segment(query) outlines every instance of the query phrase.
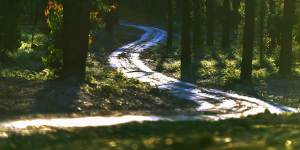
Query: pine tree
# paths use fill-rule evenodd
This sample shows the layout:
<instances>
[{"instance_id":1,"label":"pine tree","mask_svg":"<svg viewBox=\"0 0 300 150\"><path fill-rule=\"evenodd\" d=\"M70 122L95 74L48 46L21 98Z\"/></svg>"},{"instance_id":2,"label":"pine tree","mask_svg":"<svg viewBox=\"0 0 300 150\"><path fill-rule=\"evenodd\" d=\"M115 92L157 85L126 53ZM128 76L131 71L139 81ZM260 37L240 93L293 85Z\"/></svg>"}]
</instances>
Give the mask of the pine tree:
<instances>
[{"instance_id":1,"label":"pine tree","mask_svg":"<svg viewBox=\"0 0 300 150\"><path fill-rule=\"evenodd\" d=\"M203 47L204 41L203 34L204 16L203 17L204 11L203 12L204 4L203 0L194 0L193 4L194 8L193 9L194 13L193 22L193 49L196 51L194 52L198 54L201 52L199 52Z\"/></svg>"},{"instance_id":2,"label":"pine tree","mask_svg":"<svg viewBox=\"0 0 300 150\"><path fill-rule=\"evenodd\" d=\"M173 39L174 22L173 2L175 1L172 0L168 0L168 19L167 17L168 21L168 29L167 34L168 32L167 41L167 49L170 50L172 49L173 45Z\"/></svg>"},{"instance_id":3,"label":"pine tree","mask_svg":"<svg viewBox=\"0 0 300 150\"><path fill-rule=\"evenodd\" d=\"M88 46L89 22L89 11L90 5L89 1L75 0L64 0L63 3L64 8L63 23L63 76L68 77L74 77L80 79L80 80L85 78L86 62Z\"/></svg>"},{"instance_id":4,"label":"pine tree","mask_svg":"<svg viewBox=\"0 0 300 150\"><path fill-rule=\"evenodd\" d=\"M231 25L231 17L232 19L230 5L230 0L224 0L223 3L223 31L222 44L222 48L227 49L231 48L230 47L230 41Z\"/></svg>"},{"instance_id":5,"label":"pine tree","mask_svg":"<svg viewBox=\"0 0 300 150\"><path fill-rule=\"evenodd\" d=\"M215 10L216 4L215 0L206 0L206 9L207 25L207 45L211 47L215 46L214 45L214 41L215 25Z\"/></svg>"},{"instance_id":6,"label":"pine tree","mask_svg":"<svg viewBox=\"0 0 300 150\"><path fill-rule=\"evenodd\" d=\"M242 81L244 81L251 82L252 76L252 68L253 52L254 40L255 20L255 10L256 0L246 0L245 3L245 20L243 46L242 62L241 67L241 75L240 77Z\"/></svg>"},{"instance_id":7,"label":"pine tree","mask_svg":"<svg viewBox=\"0 0 300 150\"><path fill-rule=\"evenodd\" d=\"M283 24L281 33L282 33L280 57L279 60L279 71L280 75L285 76L290 75L292 71L293 56L292 54L293 30L294 21L295 5L295 0L284 0L284 9Z\"/></svg>"},{"instance_id":8,"label":"pine tree","mask_svg":"<svg viewBox=\"0 0 300 150\"><path fill-rule=\"evenodd\" d=\"M275 6L276 8L275 1L273 0L268 0L269 11L268 24L268 32L270 40L268 46L267 54L270 55L272 54L276 46L276 39L277 41L276 37L276 33L275 16L276 16L275 11Z\"/></svg>"},{"instance_id":9,"label":"pine tree","mask_svg":"<svg viewBox=\"0 0 300 150\"><path fill-rule=\"evenodd\" d=\"M190 37L191 29L191 22L190 5L190 0L182 0L182 21L181 42L181 79L184 81L190 81L191 79L191 61L192 57L191 52L191 35Z\"/></svg>"},{"instance_id":10,"label":"pine tree","mask_svg":"<svg viewBox=\"0 0 300 150\"><path fill-rule=\"evenodd\" d=\"M259 49L260 54L259 55L260 65L262 65L264 60L265 54L265 50L266 48L264 40L265 31L265 27L266 5L265 1L259 1L259 5L258 18L258 36L257 41Z\"/></svg>"}]
</instances>

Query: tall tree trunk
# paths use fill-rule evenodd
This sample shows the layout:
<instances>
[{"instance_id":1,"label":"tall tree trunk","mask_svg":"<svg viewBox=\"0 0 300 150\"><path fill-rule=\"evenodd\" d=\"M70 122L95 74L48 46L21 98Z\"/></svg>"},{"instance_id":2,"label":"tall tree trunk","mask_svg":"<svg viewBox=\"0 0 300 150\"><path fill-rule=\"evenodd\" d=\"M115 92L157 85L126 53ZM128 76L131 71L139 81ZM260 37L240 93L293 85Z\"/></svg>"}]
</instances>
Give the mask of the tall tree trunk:
<instances>
[{"instance_id":1,"label":"tall tree trunk","mask_svg":"<svg viewBox=\"0 0 300 150\"><path fill-rule=\"evenodd\" d=\"M257 40L259 48L260 56L259 54L260 65L262 66L264 61L265 53L265 47L266 49L264 40L265 30L265 22L266 10L265 12L266 8L266 4L265 1L261 0L263 1L259 1L259 10L258 27L258 38Z\"/></svg>"},{"instance_id":2,"label":"tall tree trunk","mask_svg":"<svg viewBox=\"0 0 300 150\"><path fill-rule=\"evenodd\" d=\"M294 21L295 4L295 0L284 0L284 12L282 28L281 27L282 31L281 48L279 61L279 71L280 75L285 76L290 75L292 71L292 65L293 61L292 48L293 37L292 37Z\"/></svg>"},{"instance_id":3,"label":"tall tree trunk","mask_svg":"<svg viewBox=\"0 0 300 150\"><path fill-rule=\"evenodd\" d=\"M74 77L81 80L85 78L86 62L88 47L89 22L89 10L90 6L89 1L75 0L64 0L63 3L64 8L63 25L63 77Z\"/></svg>"},{"instance_id":4,"label":"tall tree trunk","mask_svg":"<svg viewBox=\"0 0 300 150\"><path fill-rule=\"evenodd\" d=\"M182 0L182 20L181 43L181 79L184 81L191 81L191 57L192 59L191 52L191 39L190 35L191 31L191 23L190 4L190 0Z\"/></svg>"},{"instance_id":5,"label":"tall tree trunk","mask_svg":"<svg viewBox=\"0 0 300 150\"><path fill-rule=\"evenodd\" d=\"M206 0L206 5L207 21L207 45L211 47L215 46L214 45L214 40L215 24L215 2L216 4L215 0Z\"/></svg>"},{"instance_id":6,"label":"tall tree trunk","mask_svg":"<svg viewBox=\"0 0 300 150\"><path fill-rule=\"evenodd\" d=\"M194 9L193 28L193 49L196 51L194 52L198 54L201 52L199 52L203 47L204 42L203 39L203 22L204 24L203 7L204 7L203 0L194 0L193 5L194 5Z\"/></svg>"},{"instance_id":7,"label":"tall tree trunk","mask_svg":"<svg viewBox=\"0 0 300 150\"><path fill-rule=\"evenodd\" d=\"M232 0L232 7L233 11L232 9L233 16L232 19L233 17L232 22L232 28L234 31L234 32L238 31L238 25L240 24L241 20L241 16L239 11L241 4L241 0Z\"/></svg>"},{"instance_id":8,"label":"tall tree trunk","mask_svg":"<svg viewBox=\"0 0 300 150\"><path fill-rule=\"evenodd\" d=\"M276 46L276 36L275 29L276 31L275 18L275 0L268 0L269 8L269 16L268 20L269 32L268 30L269 34L270 42L269 42L267 54L270 55L272 54Z\"/></svg>"},{"instance_id":9,"label":"tall tree trunk","mask_svg":"<svg viewBox=\"0 0 300 150\"><path fill-rule=\"evenodd\" d=\"M252 76L252 69L253 51L254 41L255 21L255 10L256 0L246 0L245 3L245 22L244 31L243 48L243 52L241 68L241 80L244 81L251 82Z\"/></svg>"},{"instance_id":10,"label":"tall tree trunk","mask_svg":"<svg viewBox=\"0 0 300 150\"><path fill-rule=\"evenodd\" d=\"M167 35L168 33L167 42L167 49L170 50L172 49L173 45L173 40L174 36L173 38L174 22L174 15L173 8L174 10L173 5L173 0L168 0L168 18L167 16L168 24L168 28Z\"/></svg>"},{"instance_id":11,"label":"tall tree trunk","mask_svg":"<svg viewBox=\"0 0 300 150\"><path fill-rule=\"evenodd\" d=\"M223 16L224 14L223 21L223 31L222 44L222 48L225 49L229 49L230 47L230 40L231 24L231 15L230 4L230 0L224 0L223 3Z\"/></svg>"}]
</instances>

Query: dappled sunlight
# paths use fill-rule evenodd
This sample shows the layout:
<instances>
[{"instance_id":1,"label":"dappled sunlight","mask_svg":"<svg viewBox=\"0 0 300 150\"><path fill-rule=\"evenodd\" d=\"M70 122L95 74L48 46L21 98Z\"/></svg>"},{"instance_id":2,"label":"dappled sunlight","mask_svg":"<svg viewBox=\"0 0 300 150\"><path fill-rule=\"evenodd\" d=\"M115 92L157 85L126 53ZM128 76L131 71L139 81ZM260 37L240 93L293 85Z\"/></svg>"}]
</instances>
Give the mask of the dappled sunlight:
<instances>
[{"instance_id":1,"label":"dappled sunlight","mask_svg":"<svg viewBox=\"0 0 300 150\"><path fill-rule=\"evenodd\" d=\"M199 106L195 109L200 113L197 115L186 115L164 116L157 116L153 115L145 116L139 115L117 116L109 117L97 116L93 117L63 118L56 117L48 118L40 118L1 122L0 127L8 131L22 131L30 133L28 128L35 129L45 133L52 130L46 127L63 128L74 128L93 127L110 126L134 122L149 122L166 121L170 122L177 121L204 120L209 120L213 121L234 118L246 117L250 115L256 115L268 111L275 114L281 114L287 112L297 112L296 109L276 104L270 103L254 98L226 92L214 89L208 89L197 87L196 85L175 79L154 71L145 65L141 59L140 61L140 53L146 49L156 45L165 39L166 35L165 31L156 28L132 25L124 25L144 30L145 34L139 40L124 46L118 49L110 55L109 60L111 66L117 69L127 77L137 79L142 82L148 83L154 87L167 91L177 98L188 100L193 102ZM213 67L215 64L207 61L209 68ZM145 140L146 145L153 142L151 140ZM1 137L6 137L6 132L1 133ZM223 140L228 142L232 140L228 138ZM165 142L168 143L173 143L170 139ZM103 84L103 89L105 85Z\"/></svg>"},{"instance_id":2,"label":"dappled sunlight","mask_svg":"<svg viewBox=\"0 0 300 150\"><path fill-rule=\"evenodd\" d=\"M155 116L122 116L120 117L92 117L72 118L56 118L42 119L22 120L7 122L0 124L0 127L8 129L18 130L23 129L25 129L29 127L33 127L38 128L43 126L47 126L61 128L66 128L85 127L89 127L106 126L110 126L124 123L135 122L153 121L166 120L166 118L163 118Z\"/></svg>"},{"instance_id":3,"label":"dappled sunlight","mask_svg":"<svg viewBox=\"0 0 300 150\"><path fill-rule=\"evenodd\" d=\"M277 104L273 104L254 98L231 93L225 92L219 90L199 88L195 85L175 79L154 71L144 64L144 63L140 58L140 53L149 48L155 46L166 39L166 32L159 29L150 27L126 24L125 26L136 28L145 31L144 35L138 40L122 47L117 50L110 55L109 60L111 66L117 69L127 77L136 79L142 82L148 83L151 85L160 89L169 91L170 93L178 98L189 100L194 102L199 105L196 111L203 112L214 112L218 117L223 119L245 117L250 115L254 115L268 111L272 113L278 114L286 112L297 112L296 109L283 106ZM215 67L217 62L211 61L202 61L200 64L211 70L212 74L216 73ZM226 61L225 65L231 68L236 68L237 65L235 61ZM235 72L225 71L225 74L232 75L240 72ZM120 58L123 54L127 54Z\"/></svg>"}]
</instances>

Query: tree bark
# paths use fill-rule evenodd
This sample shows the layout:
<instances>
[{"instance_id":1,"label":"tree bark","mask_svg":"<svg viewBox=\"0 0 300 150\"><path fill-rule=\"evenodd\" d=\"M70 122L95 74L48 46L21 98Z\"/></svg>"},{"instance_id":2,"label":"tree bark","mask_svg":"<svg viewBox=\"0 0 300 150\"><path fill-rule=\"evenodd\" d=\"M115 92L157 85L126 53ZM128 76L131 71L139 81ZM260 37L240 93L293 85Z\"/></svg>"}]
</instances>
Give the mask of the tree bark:
<instances>
[{"instance_id":1,"label":"tree bark","mask_svg":"<svg viewBox=\"0 0 300 150\"><path fill-rule=\"evenodd\" d=\"M275 18L275 2L274 0L270 0L268 1L269 7L269 19L268 17L269 35L270 41L268 46L268 50L267 54L270 55L272 54L276 46L276 33L275 29L276 31Z\"/></svg>"},{"instance_id":2,"label":"tree bark","mask_svg":"<svg viewBox=\"0 0 300 150\"><path fill-rule=\"evenodd\" d=\"M216 4L215 0L206 0L206 6L207 22L207 44L208 46L213 47L214 45L214 40L215 24L215 2Z\"/></svg>"},{"instance_id":3,"label":"tree bark","mask_svg":"<svg viewBox=\"0 0 300 150\"><path fill-rule=\"evenodd\" d=\"M241 0L232 0L232 4L233 12L232 11L233 15L232 24L232 28L235 32L238 31L238 25L240 24L241 20L241 16L239 10L239 9L241 5Z\"/></svg>"},{"instance_id":4,"label":"tree bark","mask_svg":"<svg viewBox=\"0 0 300 150\"><path fill-rule=\"evenodd\" d=\"M265 30L265 22L266 10L265 12L266 8L266 4L265 1L259 1L259 10L258 27L258 36L257 43L258 41L259 50L260 54L259 55L260 65L262 66L264 62L265 52L265 48L266 48L264 40Z\"/></svg>"},{"instance_id":5,"label":"tree bark","mask_svg":"<svg viewBox=\"0 0 300 150\"><path fill-rule=\"evenodd\" d=\"M190 81L191 79L191 57L192 59L191 50L191 39L190 35L191 31L191 24L190 5L190 0L182 0L182 21L181 42L181 79L184 81Z\"/></svg>"},{"instance_id":6,"label":"tree bark","mask_svg":"<svg viewBox=\"0 0 300 150\"><path fill-rule=\"evenodd\" d=\"M167 49L170 50L172 49L173 45L173 40L174 36L173 38L174 22L174 15L173 8L174 10L173 5L173 0L168 0L168 18L167 16L168 24L168 28L167 35L168 33L167 42Z\"/></svg>"},{"instance_id":7,"label":"tree bark","mask_svg":"<svg viewBox=\"0 0 300 150\"><path fill-rule=\"evenodd\" d=\"M240 77L242 81L251 82L252 76L252 69L253 51L254 41L255 21L255 8L256 0L246 0L245 3L245 22L244 31L243 50L242 58L241 71L241 77Z\"/></svg>"},{"instance_id":8,"label":"tree bark","mask_svg":"<svg viewBox=\"0 0 300 150\"><path fill-rule=\"evenodd\" d=\"M223 31L222 44L222 48L225 49L229 49L230 47L230 40L231 24L231 15L230 4L230 0L224 0L223 5L223 13L224 17L223 18Z\"/></svg>"},{"instance_id":9,"label":"tree bark","mask_svg":"<svg viewBox=\"0 0 300 150\"><path fill-rule=\"evenodd\" d=\"M195 53L199 53L199 52L203 46L204 42L203 41L203 24L204 20L203 13L204 13L203 10L204 5L202 0L194 0L194 4L193 2L194 7L193 30L193 48L195 51Z\"/></svg>"},{"instance_id":10,"label":"tree bark","mask_svg":"<svg viewBox=\"0 0 300 150\"><path fill-rule=\"evenodd\" d=\"M280 75L285 76L290 75L292 72L292 67L293 59L292 50L293 34L292 36L293 30L294 21L295 5L295 0L284 0L284 12L282 28L281 27L282 31L281 48L279 62L279 71Z\"/></svg>"},{"instance_id":11,"label":"tree bark","mask_svg":"<svg viewBox=\"0 0 300 150\"><path fill-rule=\"evenodd\" d=\"M64 0L63 3L64 8L63 25L63 76L68 78L70 77L74 77L80 80L84 79L85 77L86 66L86 62L88 47L89 22L89 8L90 6L89 1L75 0Z\"/></svg>"}]
</instances>

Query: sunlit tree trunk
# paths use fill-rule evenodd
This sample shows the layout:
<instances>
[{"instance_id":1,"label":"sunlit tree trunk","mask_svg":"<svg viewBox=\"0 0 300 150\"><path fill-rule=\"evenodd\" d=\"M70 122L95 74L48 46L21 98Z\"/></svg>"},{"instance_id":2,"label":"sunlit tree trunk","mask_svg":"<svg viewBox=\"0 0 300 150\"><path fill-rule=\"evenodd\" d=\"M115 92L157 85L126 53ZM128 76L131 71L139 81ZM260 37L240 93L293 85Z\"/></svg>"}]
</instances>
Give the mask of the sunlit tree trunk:
<instances>
[{"instance_id":1,"label":"sunlit tree trunk","mask_svg":"<svg viewBox=\"0 0 300 150\"><path fill-rule=\"evenodd\" d=\"M191 56L192 58L191 49L191 35L190 37L191 29L191 23L190 4L190 0L182 0L182 20L181 43L181 79L184 81L190 81L191 79Z\"/></svg>"},{"instance_id":2,"label":"sunlit tree trunk","mask_svg":"<svg viewBox=\"0 0 300 150\"><path fill-rule=\"evenodd\" d=\"M253 51L254 41L255 21L255 10L256 0L246 0L245 3L245 20L243 46L242 62L241 67L241 80L244 81L250 82L252 78L252 69Z\"/></svg>"},{"instance_id":3,"label":"sunlit tree trunk","mask_svg":"<svg viewBox=\"0 0 300 150\"><path fill-rule=\"evenodd\" d=\"M279 62L279 71L280 75L285 76L290 75L292 71L292 67L293 59L292 50L293 34L292 36L293 31L293 27L295 19L294 17L296 16L294 15L295 9L295 0L284 0L284 14L283 18L282 31L281 48Z\"/></svg>"},{"instance_id":4,"label":"sunlit tree trunk","mask_svg":"<svg viewBox=\"0 0 300 150\"><path fill-rule=\"evenodd\" d=\"M63 25L63 77L74 77L80 79L85 79L86 62L88 47L89 22L89 10L90 6L89 1L77 0L64 0L63 3L64 8Z\"/></svg>"}]
</instances>

